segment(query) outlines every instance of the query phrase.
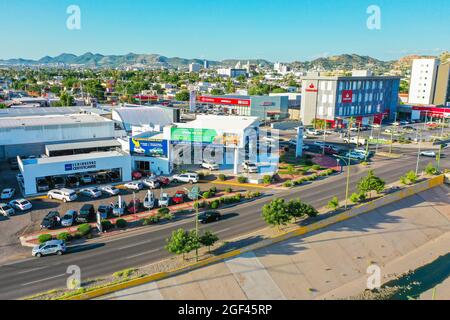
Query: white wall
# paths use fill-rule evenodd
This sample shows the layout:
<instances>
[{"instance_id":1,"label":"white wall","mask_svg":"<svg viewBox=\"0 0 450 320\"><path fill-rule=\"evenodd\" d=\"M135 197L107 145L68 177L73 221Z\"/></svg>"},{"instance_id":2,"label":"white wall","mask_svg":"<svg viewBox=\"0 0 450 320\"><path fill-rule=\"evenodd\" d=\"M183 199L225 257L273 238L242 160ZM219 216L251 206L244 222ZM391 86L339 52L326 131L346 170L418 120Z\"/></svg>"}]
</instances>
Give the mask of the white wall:
<instances>
[{"instance_id":1,"label":"white wall","mask_svg":"<svg viewBox=\"0 0 450 320\"><path fill-rule=\"evenodd\" d=\"M439 62L437 59L414 59L413 62L412 68L408 103L413 104L422 104L427 105L433 103L435 85L437 73Z\"/></svg>"}]
</instances>

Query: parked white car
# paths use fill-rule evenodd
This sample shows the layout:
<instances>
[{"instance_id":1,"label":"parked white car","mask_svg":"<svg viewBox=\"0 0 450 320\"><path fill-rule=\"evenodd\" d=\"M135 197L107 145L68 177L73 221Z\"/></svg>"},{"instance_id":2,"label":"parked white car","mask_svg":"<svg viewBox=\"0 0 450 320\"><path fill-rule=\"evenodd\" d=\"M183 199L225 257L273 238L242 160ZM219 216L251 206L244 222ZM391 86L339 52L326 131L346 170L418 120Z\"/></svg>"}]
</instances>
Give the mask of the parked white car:
<instances>
[{"instance_id":1,"label":"parked white car","mask_svg":"<svg viewBox=\"0 0 450 320\"><path fill-rule=\"evenodd\" d=\"M120 192L121 191L117 188L113 186L109 186L109 185L101 188L101 191L105 194L110 196L114 196L119 194Z\"/></svg>"},{"instance_id":2,"label":"parked white car","mask_svg":"<svg viewBox=\"0 0 450 320\"><path fill-rule=\"evenodd\" d=\"M54 199L63 201L64 202L69 202L74 201L77 199L77 195L75 191L70 189L66 189L65 188L61 189L55 189L51 190L47 193L47 197L50 199Z\"/></svg>"},{"instance_id":3,"label":"parked white car","mask_svg":"<svg viewBox=\"0 0 450 320\"><path fill-rule=\"evenodd\" d=\"M73 225L74 224L76 220L77 212L74 210L68 210L61 219L61 225L64 227L69 227Z\"/></svg>"},{"instance_id":4,"label":"parked white car","mask_svg":"<svg viewBox=\"0 0 450 320\"><path fill-rule=\"evenodd\" d=\"M201 164L201 167L206 169L213 170L219 170L219 166L216 162L209 160L203 160Z\"/></svg>"},{"instance_id":5,"label":"parked white car","mask_svg":"<svg viewBox=\"0 0 450 320\"><path fill-rule=\"evenodd\" d=\"M419 154L422 156L435 158L437 156L436 152L432 151L423 151Z\"/></svg>"},{"instance_id":6,"label":"parked white car","mask_svg":"<svg viewBox=\"0 0 450 320\"><path fill-rule=\"evenodd\" d=\"M153 193L154 192L149 191L145 197L144 199L143 206L144 208L149 209L153 209L155 206L155 197Z\"/></svg>"},{"instance_id":7,"label":"parked white car","mask_svg":"<svg viewBox=\"0 0 450 320\"><path fill-rule=\"evenodd\" d=\"M365 156L363 154L356 152L352 152L354 151L347 153L345 156L347 159L348 157L352 159L363 160L365 159Z\"/></svg>"},{"instance_id":8,"label":"parked white car","mask_svg":"<svg viewBox=\"0 0 450 320\"><path fill-rule=\"evenodd\" d=\"M15 209L22 211L26 211L31 209L32 207L32 205L28 200L24 199L17 199L10 202L9 203L10 206Z\"/></svg>"},{"instance_id":9,"label":"parked white car","mask_svg":"<svg viewBox=\"0 0 450 320\"><path fill-rule=\"evenodd\" d=\"M135 190L138 191L143 189L144 187L143 183L139 181L135 181L133 182L129 182L125 184L124 183L124 187L131 190Z\"/></svg>"},{"instance_id":10,"label":"parked white car","mask_svg":"<svg viewBox=\"0 0 450 320\"><path fill-rule=\"evenodd\" d=\"M0 197L2 200L6 200L10 199L14 196L15 192L15 189L13 188L7 188L2 190Z\"/></svg>"},{"instance_id":11,"label":"parked white car","mask_svg":"<svg viewBox=\"0 0 450 320\"><path fill-rule=\"evenodd\" d=\"M165 207L169 206L170 202L170 198L168 194L166 193L162 193L160 196L158 203L159 201L159 206L164 207Z\"/></svg>"},{"instance_id":12,"label":"parked white car","mask_svg":"<svg viewBox=\"0 0 450 320\"><path fill-rule=\"evenodd\" d=\"M93 187L94 188L85 188L80 190L80 194L84 195L85 196L89 197L93 199L95 199L101 196L102 194L101 190L97 188Z\"/></svg>"},{"instance_id":13,"label":"parked white car","mask_svg":"<svg viewBox=\"0 0 450 320\"><path fill-rule=\"evenodd\" d=\"M9 205L4 203L0 203L0 215L2 215L6 217L10 216L15 214L15 212L14 208Z\"/></svg>"},{"instance_id":14,"label":"parked white car","mask_svg":"<svg viewBox=\"0 0 450 320\"><path fill-rule=\"evenodd\" d=\"M182 173L184 174L174 175L172 180L175 182L195 183L196 183L199 181L199 177L197 173Z\"/></svg>"},{"instance_id":15,"label":"parked white car","mask_svg":"<svg viewBox=\"0 0 450 320\"><path fill-rule=\"evenodd\" d=\"M321 134L320 131L314 129L308 128L307 129L306 127L305 132L309 135L317 136Z\"/></svg>"},{"instance_id":16,"label":"parked white car","mask_svg":"<svg viewBox=\"0 0 450 320\"><path fill-rule=\"evenodd\" d=\"M258 173L258 167L253 163L249 161L244 161L243 164L243 170L249 173Z\"/></svg>"},{"instance_id":17,"label":"parked white car","mask_svg":"<svg viewBox=\"0 0 450 320\"><path fill-rule=\"evenodd\" d=\"M150 189L155 189L159 187L160 186L160 182L158 180L150 178L147 178L142 181L143 184Z\"/></svg>"}]
</instances>

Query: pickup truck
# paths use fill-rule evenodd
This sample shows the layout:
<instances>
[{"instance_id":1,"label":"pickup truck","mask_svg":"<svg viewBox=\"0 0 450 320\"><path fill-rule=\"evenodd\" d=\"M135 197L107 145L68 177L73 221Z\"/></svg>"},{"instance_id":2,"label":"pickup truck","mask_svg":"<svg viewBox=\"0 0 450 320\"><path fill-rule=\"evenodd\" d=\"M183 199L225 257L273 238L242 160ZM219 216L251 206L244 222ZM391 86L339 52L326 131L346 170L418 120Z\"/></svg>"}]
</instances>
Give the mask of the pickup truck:
<instances>
[{"instance_id":1,"label":"pickup truck","mask_svg":"<svg viewBox=\"0 0 450 320\"><path fill-rule=\"evenodd\" d=\"M350 137L352 138L344 138L344 142L346 143L350 143L354 144L359 145L361 146L366 144L367 140L364 138Z\"/></svg>"}]
</instances>

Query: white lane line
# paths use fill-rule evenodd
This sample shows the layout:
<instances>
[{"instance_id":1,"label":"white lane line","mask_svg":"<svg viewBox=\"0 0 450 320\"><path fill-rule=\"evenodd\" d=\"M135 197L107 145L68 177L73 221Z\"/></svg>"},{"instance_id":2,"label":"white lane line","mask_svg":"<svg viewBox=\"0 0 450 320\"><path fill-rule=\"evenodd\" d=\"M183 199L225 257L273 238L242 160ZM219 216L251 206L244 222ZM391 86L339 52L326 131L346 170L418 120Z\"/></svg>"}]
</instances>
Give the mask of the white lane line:
<instances>
[{"instance_id":1,"label":"white lane line","mask_svg":"<svg viewBox=\"0 0 450 320\"><path fill-rule=\"evenodd\" d=\"M42 267L35 268L26 270L19 272L16 273L18 274L23 274L38 270L46 268L46 266L42 266Z\"/></svg>"},{"instance_id":2,"label":"white lane line","mask_svg":"<svg viewBox=\"0 0 450 320\"><path fill-rule=\"evenodd\" d=\"M67 274L61 274L56 276L55 276L42 279L26 283L25 284L21 284L21 286L26 286L28 285L37 283L49 280L60 277L65 276L67 276Z\"/></svg>"},{"instance_id":3,"label":"white lane line","mask_svg":"<svg viewBox=\"0 0 450 320\"><path fill-rule=\"evenodd\" d=\"M119 248L116 250L122 250L134 247L139 245L146 244L152 242L154 242L154 239L150 240L148 240L141 242L135 243L125 246Z\"/></svg>"},{"instance_id":4,"label":"white lane line","mask_svg":"<svg viewBox=\"0 0 450 320\"><path fill-rule=\"evenodd\" d=\"M152 249L154 250L147 251L134 255L126 257L125 259L130 259L138 257L144 255L150 254L161 250L162 249Z\"/></svg>"},{"instance_id":5,"label":"white lane line","mask_svg":"<svg viewBox=\"0 0 450 320\"><path fill-rule=\"evenodd\" d=\"M220 230L214 233L216 233L216 234L220 233L225 232L231 229L232 228L227 228L225 229Z\"/></svg>"}]
</instances>

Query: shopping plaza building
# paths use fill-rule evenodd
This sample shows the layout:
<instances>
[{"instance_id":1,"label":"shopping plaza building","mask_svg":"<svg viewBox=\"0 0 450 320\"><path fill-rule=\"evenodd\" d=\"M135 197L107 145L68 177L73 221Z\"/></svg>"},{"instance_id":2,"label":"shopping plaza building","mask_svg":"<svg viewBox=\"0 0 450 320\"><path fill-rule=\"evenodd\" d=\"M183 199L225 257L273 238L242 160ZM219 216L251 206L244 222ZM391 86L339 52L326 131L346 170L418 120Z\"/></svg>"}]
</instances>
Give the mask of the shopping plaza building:
<instances>
[{"instance_id":1,"label":"shopping plaza building","mask_svg":"<svg viewBox=\"0 0 450 320\"><path fill-rule=\"evenodd\" d=\"M388 76L374 76L368 71L354 72L352 76L336 77L319 76L318 73L309 74L302 79L301 119L305 125L309 125L313 123L315 119L325 120L333 127L344 127L349 118L354 118L357 123L365 124L374 123L380 123L384 119L393 119L395 115L398 102L398 98L400 81L400 77Z\"/></svg>"}]
</instances>

